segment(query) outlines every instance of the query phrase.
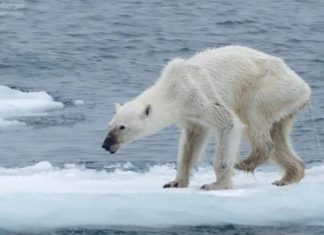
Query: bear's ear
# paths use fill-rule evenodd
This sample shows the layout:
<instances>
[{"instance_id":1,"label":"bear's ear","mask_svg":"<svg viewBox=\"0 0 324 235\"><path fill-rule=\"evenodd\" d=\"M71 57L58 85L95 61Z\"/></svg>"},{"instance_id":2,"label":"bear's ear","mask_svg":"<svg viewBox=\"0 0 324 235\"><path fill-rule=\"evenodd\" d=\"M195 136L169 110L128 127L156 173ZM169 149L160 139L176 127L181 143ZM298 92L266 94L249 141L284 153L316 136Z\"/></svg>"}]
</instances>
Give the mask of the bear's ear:
<instances>
[{"instance_id":1,"label":"bear's ear","mask_svg":"<svg viewBox=\"0 0 324 235\"><path fill-rule=\"evenodd\" d=\"M151 105L150 104L146 106L142 115L142 117L146 117L150 115L151 111Z\"/></svg>"},{"instance_id":2,"label":"bear's ear","mask_svg":"<svg viewBox=\"0 0 324 235\"><path fill-rule=\"evenodd\" d=\"M117 113L118 111L122 105L118 103L115 103L115 109Z\"/></svg>"}]
</instances>

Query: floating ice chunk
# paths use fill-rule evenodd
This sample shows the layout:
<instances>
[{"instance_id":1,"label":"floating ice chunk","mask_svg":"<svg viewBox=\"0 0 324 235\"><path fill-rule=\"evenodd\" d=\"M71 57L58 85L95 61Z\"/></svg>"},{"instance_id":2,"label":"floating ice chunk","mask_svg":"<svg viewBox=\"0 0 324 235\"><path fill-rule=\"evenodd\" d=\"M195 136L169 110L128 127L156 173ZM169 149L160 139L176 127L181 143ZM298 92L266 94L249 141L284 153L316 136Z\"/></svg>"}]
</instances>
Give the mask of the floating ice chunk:
<instances>
[{"instance_id":1,"label":"floating ice chunk","mask_svg":"<svg viewBox=\"0 0 324 235\"><path fill-rule=\"evenodd\" d=\"M237 172L234 178L235 185L233 189L207 192L201 191L199 187L214 180L214 174L211 167L201 167L193 174L190 188L180 189L163 189L162 185L166 182L172 180L176 173L174 164L156 165L143 172L132 171L123 166L112 172L92 170L70 164L63 168L53 167L49 162L41 162L33 166L22 168L0 168L0 228L21 230L43 228L52 228L78 226L110 226L115 225L146 226L199 225L239 224L244 225L273 225L285 223L295 223L307 225L324 225L324 166L316 166L307 170L305 178L300 183L284 187L272 186L271 182L281 176L278 172L272 172L256 171L254 175Z\"/></svg>"},{"instance_id":2,"label":"floating ice chunk","mask_svg":"<svg viewBox=\"0 0 324 235\"><path fill-rule=\"evenodd\" d=\"M74 103L74 105L78 106L79 105L83 105L84 103L84 101L82 100L75 100Z\"/></svg>"},{"instance_id":3,"label":"floating ice chunk","mask_svg":"<svg viewBox=\"0 0 324 235\"><path fill-rule=\"evenodd\" d=\"M22 116L31 116L40 115L47 111L55 109L59 109L63 108L63 103L54 101L52 97L44 91L38 92L24 92L0 85L0 127L18 126L23 124L20 121L8 120L9 119Z\"/></svg>"},{"instance_id":4,"label":"floating ice chunk","mask_svg":"<svg viewBox=\"0 0 324 235\"><path fill-rule=\"evenodd\" d=\"M22 122L20 122L16 120L5 120L0 118L0 127L1 129L15 127L21 126L25 126L26 125Z\"/></svg>"}]
</instances>

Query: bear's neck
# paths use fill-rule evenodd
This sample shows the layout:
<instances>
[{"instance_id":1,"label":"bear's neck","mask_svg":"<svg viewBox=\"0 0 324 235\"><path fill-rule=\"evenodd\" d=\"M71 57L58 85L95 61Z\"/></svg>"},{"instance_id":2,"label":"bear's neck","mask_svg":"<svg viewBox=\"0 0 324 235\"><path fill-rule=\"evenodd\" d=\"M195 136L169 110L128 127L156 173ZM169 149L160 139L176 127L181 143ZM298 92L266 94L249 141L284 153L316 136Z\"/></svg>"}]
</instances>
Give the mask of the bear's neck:
<instances>
[{"instance_id":1,"label":"bear's neck","mask_svg":"<svg viewBox=\"0 0 324 235\"><path fill-rule=\"evenodd\" d=\"M176 109L174 107L174 103L170 102L170 98L168 97L167 88L161 89L161 87L156 85L153 85L153 86L144 91L144 92L135 99L138 102L145 105L151 105L152 111L152 115L156 116L155 117L154 120L154 124L161 129L167 127L176 123L176 117L175 113Z\"/></svg>"}]
</instances>

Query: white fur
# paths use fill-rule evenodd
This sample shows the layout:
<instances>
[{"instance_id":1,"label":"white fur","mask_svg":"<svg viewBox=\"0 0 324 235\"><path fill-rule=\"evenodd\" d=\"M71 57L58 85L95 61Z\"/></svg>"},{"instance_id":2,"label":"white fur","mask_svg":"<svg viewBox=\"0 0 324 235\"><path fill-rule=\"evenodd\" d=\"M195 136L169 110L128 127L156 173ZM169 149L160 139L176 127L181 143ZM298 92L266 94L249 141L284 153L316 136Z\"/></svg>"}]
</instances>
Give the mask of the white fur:
<instances>
[{"instance_id":1,"label":"white fur","mask_svg":"<svg viewBox=\"0 0 324 235\"><path fill-rule=\"evenodd\" d=\"M252 149L249 159L237 166L240 169L253 171L255 167L276 153L274 146L276 141L272 139L271 132L273 125L293 115L306 104L310 96L310 88L303 80L286 65L282 59L266 54L256 50L240 46L228 46L215 49L210 49L199 53L188 59L174 59L165 67L159 80L150 88L133 100L120 107L111 123L112 128L122 124L127 127L120 137L126 143L150 134L170 125L175 124L182 128L182 132L178 157L178 172L175 181L170 182L166 187L188 187L190 171L199 155L210 132L216 133L217 139L214 166L217 179L214 183L202 186L206 190L230 188L232 184L231 179L234 163L238 150L242 128L245 137L250 142ZM147 105L151 105L151 113L147 117L142 115ZM281 125L274 136L281 135ZM291 153L288 158L292 162L296 162ZM289 182L288 178L286 183L297 181L293 179ZM280 152L274 159L280 158Z\"/></svg>"}]
</instances>

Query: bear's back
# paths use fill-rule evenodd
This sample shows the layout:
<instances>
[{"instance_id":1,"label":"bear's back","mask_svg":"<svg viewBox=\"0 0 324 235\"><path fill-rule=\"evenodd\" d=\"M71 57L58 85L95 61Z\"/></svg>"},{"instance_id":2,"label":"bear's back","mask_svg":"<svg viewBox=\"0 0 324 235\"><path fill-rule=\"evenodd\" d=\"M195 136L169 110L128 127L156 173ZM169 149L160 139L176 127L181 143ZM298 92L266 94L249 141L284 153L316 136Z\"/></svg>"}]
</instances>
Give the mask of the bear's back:
<instances>
[{"instance_id":1,"label":"bear's back","mask_svg":"<svg viewBox=\"0 0 324 235\"><path fill-rule=\"evenodd\" d=\"M228 60L229 58L233 59L238 58L247 58L262 59L264 60L278 58L273 56L257 50L250 48L242 46L236 45L228 45L230 46L226 46L218 48L213 48L209 49L199 52L187 60L194 63L198 63L198 64L206 62L210 60L218 59L219 60Z\"/></svg>"}]
</instances>

